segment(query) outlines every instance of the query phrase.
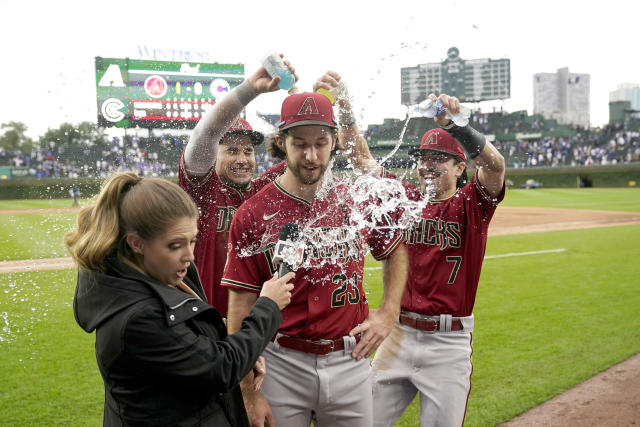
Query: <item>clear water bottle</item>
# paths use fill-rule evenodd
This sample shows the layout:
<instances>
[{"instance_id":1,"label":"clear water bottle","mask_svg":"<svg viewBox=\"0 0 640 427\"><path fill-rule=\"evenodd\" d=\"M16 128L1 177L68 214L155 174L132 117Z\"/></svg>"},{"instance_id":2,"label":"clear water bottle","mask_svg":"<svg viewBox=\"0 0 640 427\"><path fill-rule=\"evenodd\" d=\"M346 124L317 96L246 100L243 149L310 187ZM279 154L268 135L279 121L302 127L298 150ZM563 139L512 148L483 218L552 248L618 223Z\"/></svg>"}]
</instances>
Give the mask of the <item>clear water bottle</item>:
<instances>
[{"instance_id":1,"label":"clear water bottle","mask_svg":"<svg viewBox=\"0 0 640 427\"><path fill-rule=\"evenodd\" d=\"M279 76L281 80L278 85L279 88L288 91L294 87L295 81L295 77L287 67L278 53L275 52L263 57L262 64L271 77Z\"/></svg>"},{"instance_id":2,"label":"clear water bottle","mask_svg":"<svg viewBox=\"0 0 640 427\"><path fill-rule=\"evenodd\" d=\"M469 108L460 105L459 112L454 115L445 107L442 101L438 100L434 103L431 99L427 98L427 99L418 104L413 105L409 107L409 117L423 117L432 118L444 114L458 126L462 127L468 125L471 112Z\"/></svg>"},{"instance_id":3,"label":"clear water bottle","mask_svg":"<svg viewBox=\"0 0 640 427\"><path fill-rule=\"evenodd\" d=\"M345 81L340 80L337 86L333 87L329 90L323 88L319 88L316 92L325 95L330 101L333 106L336 100L346 96L347 87Z\"/></svg>"}]
</instances>

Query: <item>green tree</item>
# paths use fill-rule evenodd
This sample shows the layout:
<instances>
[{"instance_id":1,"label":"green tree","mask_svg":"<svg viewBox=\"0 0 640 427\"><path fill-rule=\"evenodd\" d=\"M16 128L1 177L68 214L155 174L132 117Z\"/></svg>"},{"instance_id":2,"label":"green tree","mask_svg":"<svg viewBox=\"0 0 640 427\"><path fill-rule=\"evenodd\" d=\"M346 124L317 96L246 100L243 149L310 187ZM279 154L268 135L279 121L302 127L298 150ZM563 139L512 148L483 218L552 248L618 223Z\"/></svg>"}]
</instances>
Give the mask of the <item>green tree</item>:
<instances>
[{"instance_id":1,"label":"green tree","mask_svg":"<svg viewBox=\"0 0 640 427\"><path fill-rule=\"evenodd\" d=\"M25 134L28 128L24 123L11 121L10 122L1 124L0 129L4 130L0 136L0 146L7 151L15 151L19 150L25 152L31 151L34 143L32 139Z\"/></svg>"}]
</instances>

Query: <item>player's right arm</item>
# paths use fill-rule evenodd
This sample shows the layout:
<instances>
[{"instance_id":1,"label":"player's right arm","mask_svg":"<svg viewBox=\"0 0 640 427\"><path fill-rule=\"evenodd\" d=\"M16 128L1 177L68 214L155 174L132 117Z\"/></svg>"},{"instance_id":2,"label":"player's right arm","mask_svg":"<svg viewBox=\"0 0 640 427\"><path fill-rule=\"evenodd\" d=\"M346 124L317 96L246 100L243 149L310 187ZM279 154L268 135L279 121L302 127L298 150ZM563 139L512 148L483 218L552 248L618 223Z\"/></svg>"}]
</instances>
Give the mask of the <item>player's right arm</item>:
<instances>
[{"instance_id":1,"label":"player's right arm","mask_svg":"<svg viewBox=\"0 0 640 427\"><path fill-rule=\"evenodd\" d=\"M382 168L377 163L371 154L366 139L360 133L357 122L348 94L342 94L342 96L338 96L335 103L338 107L339 128L338 133L339 142L343 148L343 153L351 163L355 169L363 173L380 176ZM321 88L330 90L338 85L341 77L337 72L329 70L323 75L317 79L313 86L314 93Z\"/></svg>"},{"instance_id":2,"label":"player's right arm","mask_svg":"<svg viewBox=\"0 0 640 427\"><path fill-rule=\"evenodd\" d=\"M434 117L434 119L438 125L445 128L459 143L469 154L478 169L478 180L490 196L494 197L498 197L503 190L505 179L505 162L504 158L496 148L480 133L468 125L463 127L454 126L445 115ZM459 100L455 97L442 94L437 98L432 94L428 95L434 102L439 98L452 114L456 114L460 108Z\"/></svg>"},{"instance_id":3,"label":"player's right arm","mask_svg":"<svg viewBox=\"0 0 640 427\"><path fill-rule=\"evenodd\" d=\"M220 139L242 110L254 99L260 94L278 90L279 77L271 78L262 65L249 77L213 106L200 120L192 133L184 153L184 166L189 174L195 176L205 176L215 164ZM284 61L294 75L296 80L295 70L288 61Z\"/></svg>"}]
</instances>

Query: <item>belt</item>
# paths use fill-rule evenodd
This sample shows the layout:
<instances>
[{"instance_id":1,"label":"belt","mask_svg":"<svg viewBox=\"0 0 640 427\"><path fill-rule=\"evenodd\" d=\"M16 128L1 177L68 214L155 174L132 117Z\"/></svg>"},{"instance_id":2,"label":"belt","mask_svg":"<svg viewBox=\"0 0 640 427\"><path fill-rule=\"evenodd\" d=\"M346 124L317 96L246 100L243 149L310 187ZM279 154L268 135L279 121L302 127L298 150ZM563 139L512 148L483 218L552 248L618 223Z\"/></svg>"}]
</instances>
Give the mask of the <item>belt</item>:
<instances>
[{"instance_id":1,"label":"belt","mask_svg":"<svg viewBox=\"0 0 640 427\"><path fill-rule=\"evenodd\" d=\"M400 323L407 326L423 331L432 332L440 332L440 319L423 318L419 318L400 314L399 319ZM451 331L456 331L463 330L464 327L459 319L452 319L451 326Z\"/></svg>"},{"instance_id":2,"label":"belt","mask_svg":"<svg viewBox=\"0 0 640 427\"><path fill-rule=\"evenodd\" d=\"M335 340L325 340L317 341L285 336L279 336L276 340L279 345L286 348L308 353L319 355L325 355L335 351L344 350L344 341L342 338ZM360 342L360 335L355 336L356 342Z\"/></svg>"}]
</instances>

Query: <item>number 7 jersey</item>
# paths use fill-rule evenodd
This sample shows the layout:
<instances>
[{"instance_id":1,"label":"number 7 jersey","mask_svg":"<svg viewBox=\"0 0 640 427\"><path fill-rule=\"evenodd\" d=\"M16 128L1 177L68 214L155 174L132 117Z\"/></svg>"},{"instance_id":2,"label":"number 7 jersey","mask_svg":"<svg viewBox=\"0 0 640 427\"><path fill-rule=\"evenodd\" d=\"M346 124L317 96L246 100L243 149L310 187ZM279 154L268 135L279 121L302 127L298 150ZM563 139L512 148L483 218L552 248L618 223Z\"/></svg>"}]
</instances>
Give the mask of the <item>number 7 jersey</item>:
<instances>
[{"instance_id":1,"label":"number 7 jersey","mask_svg":"<svg viewBox=\"0 0 640 427\"><path fill-rule=\"evenodd\" d=\"M402 310L428 315L450 314L457 318L472 315L487 240L488 226L498 204L504 197L504 186L498 198L490 197L477 180L477 171L470 183L460 189L451 197L445 200L428 202L424 208L420 219L413 223L405 232L405 241L409 256L409 274L406 288L401 304ZM414 187L406 184L408 198L415 200L420 199L420 192Z\"/></svg>"}]
</instances>

